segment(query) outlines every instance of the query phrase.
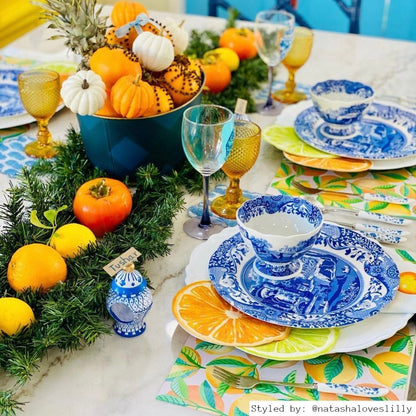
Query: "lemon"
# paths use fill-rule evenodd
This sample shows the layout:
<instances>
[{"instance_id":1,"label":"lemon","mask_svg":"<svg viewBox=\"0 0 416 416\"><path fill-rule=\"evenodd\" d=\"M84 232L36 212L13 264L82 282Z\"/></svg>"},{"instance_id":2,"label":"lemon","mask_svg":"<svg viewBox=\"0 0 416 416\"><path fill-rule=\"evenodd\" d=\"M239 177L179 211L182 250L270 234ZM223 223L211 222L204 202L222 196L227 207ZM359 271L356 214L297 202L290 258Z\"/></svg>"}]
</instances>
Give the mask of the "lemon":
<instances>
[{"instance_id":1,"label":"lemon","mask_svg":"<svg viewBox=\"0 0 416 416\"><path fill-rule=\"evenodd\" d=\"M93 232L87 227L81 224L75 223L69 223L71 224L66 224L57 229L53 235L50 242L50 246L56 250L63 258L72 258L76 256L90 244L96 244L96 238Z\"/></svg>"},{"instance_id":2,"label":"lemon","mask_svg":"<svg viewBox=\"0 0 416 416\"><path fill-rule=\"evenodd\" d=\"M300 139L296 133L294 128L287 126L272 125L262 130L262 138L267 142L279 149L288 153L300 156L318 158L336 158L336 155L330 154L314 148Z\"/></svg>"},{"instance_id":3,"label":"lemon","mask_svg":"<svg viewBox=\"0 0 416 416\"><path fill-rule=\"evenodd\" d=\"M25 302L17 298L9 297L0 298L0 333L3 332L9 335L13 335L18 332L25 327L30 326L35 320L34 314L30 306Z\"/></svg>"},{"instance_id":4,"label":"lemon","mask_svg":"<svg viewBox=\"0 0 416 416\"><path fill-rule=\"evenodd\" d=\"M290 334L286 339L279 341L275 341L262 345L254 347L238 347L244 352L264 358L275 360L303 360L313 358L328 352L334 347L339 335L339 328L322 328L312 329L292 328Z\"/></svg>"},{"instance_id":5,"label":"lemon","mask_svg":"<svg viewBox=\"0 0 416 416\"><path fill-rule=\"evenodd\" d=\"M220 47L209 51L204 54L204 59L210 56L223 61L230 70L230 71L234 71L238 69L240 63L240 59L237 53L233 49L226 47Z\"/></svg>"}]
</instances>

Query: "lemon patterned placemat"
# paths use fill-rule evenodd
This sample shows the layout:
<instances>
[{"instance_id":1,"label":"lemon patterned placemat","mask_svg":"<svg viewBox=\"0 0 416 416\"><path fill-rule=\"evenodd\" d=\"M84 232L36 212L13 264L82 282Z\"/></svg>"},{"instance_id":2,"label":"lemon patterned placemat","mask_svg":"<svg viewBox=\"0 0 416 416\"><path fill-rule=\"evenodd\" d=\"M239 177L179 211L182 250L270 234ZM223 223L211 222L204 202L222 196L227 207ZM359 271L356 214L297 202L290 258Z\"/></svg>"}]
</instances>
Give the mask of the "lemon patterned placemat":
<instances>
[{"instance_id":1,"label":"lemon patterned placemat","mask_svg":"<svg viewBox=\"0 0 416 416\"><path fill-rule=\"evenodd\" d=\"M416 218L416 166L400 169L381 171L372 171L352 173L327 171L306 167L283 161L275 173L267 190L268 195L280 193L294 195L303 195L292 183L294 178L306 186L321 189L328 192L315 196L321 204L348 208L356 207L367 211L412 218ZM377 201L363 201L359 198L342 193L350 193L358 196L365 193L376 193L396 197L407 197L410 203L401 205Z\"/></svg>"},{"instance_id":2,"label":"lemon patterned placemat","mask_svg":"<svg viewBox=\"0 0 416 416\"><path fill-rule=\"evenodd\" d=\"M406 400L410 381L411 365L414 353L415 329L413 324L409 323L406 327L399 331L391 338L367 349L349 353L324 354L317 358L303 361L278 362L249 355L235 348L220 346L201 341L189 336L170 372L160 389L157 399L169 403L204 411L222 416L229 415L249 416L249 402L253 400L318 400L322 401L347 400ZM211 373L214 365L223 367L236 373L254 376L258 378L310 383L314 381L388 387L389 391L383 398L373 399L345 395L342 397L332 393L321 393L311 390L289 387L281 387L262 384L250 390L238 390L216 380Z\"/></svg>"}]
</instances>

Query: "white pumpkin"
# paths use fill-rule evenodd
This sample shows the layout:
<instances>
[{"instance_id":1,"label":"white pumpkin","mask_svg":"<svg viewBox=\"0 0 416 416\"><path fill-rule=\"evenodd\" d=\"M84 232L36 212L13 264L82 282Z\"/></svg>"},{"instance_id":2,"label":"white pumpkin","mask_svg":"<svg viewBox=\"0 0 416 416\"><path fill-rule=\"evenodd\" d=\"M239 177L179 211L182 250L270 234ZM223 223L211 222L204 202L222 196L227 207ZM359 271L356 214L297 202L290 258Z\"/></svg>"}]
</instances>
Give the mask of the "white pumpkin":
<instances>
[{"instance_id":1,"label":"white pumpkin","mask_svg":"<svg viewBox=\"0 0 416 416\"><path fill-rule=\"evenodd\" d=\"M182 54L186 49L188 45L189 41L189 34L182 26L184 22L183 20L179 25L172 17L167 17L162 21L165 25L166 30L170 33L172 41L174 48L175 55Z\"/></svg>"},{"instance_id":2,"label":"white pumpkin","mask_svg":"<svg viewBox=\"0 0 416 416\"><path fill-rule=\"evenodd\" d=\"M66 106L73 112L82 115L93 115L104 106L105 101L107 97L105 85L100 76L91 70L82 70L69 77L62 83L61 92L61 96Z\"/></svg>"},{"instance_id":3,"label":"white pumpkin","mask_svg":"<svg viewBox=\"0 0 416 416\"><path fill-rule=\"evenodd\" d=\"M162 71L170 66L174 59L174 50L172 42L167 38L157 34L147 31L145 31L137 36L137 37L133 43L132 48L133 53L138 57L141 64L147 69L151 71Z\"/></svg>"}]
</instances>

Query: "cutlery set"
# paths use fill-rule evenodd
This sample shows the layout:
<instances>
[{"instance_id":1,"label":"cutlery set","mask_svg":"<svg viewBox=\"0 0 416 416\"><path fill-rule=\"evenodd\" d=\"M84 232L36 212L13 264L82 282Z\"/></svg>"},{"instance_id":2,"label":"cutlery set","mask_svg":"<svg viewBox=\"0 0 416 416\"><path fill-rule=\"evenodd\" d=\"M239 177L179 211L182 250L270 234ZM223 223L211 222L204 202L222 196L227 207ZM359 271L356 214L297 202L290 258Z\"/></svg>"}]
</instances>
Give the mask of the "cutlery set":
<instances>
[{"instance_id":1,"label":"cutlery set","mask_svg":"<svg viewBox=\"0 0 416 416\"><path fill-rule=\"evenodd\" d=\"M221 367L215 366L212 373L218 380L238 389L242 389L243 390L252 388L260 384L264 384L297 388L312 389L320 392L333 393L341 395L345 394L362 397L382 397L388 393L388 389L384 388L361 386L356 386L344 384L330 383L322 383L318 382L310 383L295 383L271 380L262 380L254 377L238 375L228 371Z\"/></svg>"},{"instance_id":2,"label":"cutlery set","mask_svg":"<svg viewBox=\"0 0 416 416\"><path fill-rule=\"evenodd\" d=\"M411 235L409 231L398 228L387 227L383 225L379 225L366 223L344 221L337 219L332 221L338 224L361 232L368 237L376 239L381 243L390 244L397 244L408 241L406 236ZM411 203L408 198L369 193L359 195L343 192L333 192L305 186L295 179L290 182L294 187L303 192L302 198L308 199L312 202L318 202L316 198L320 193L342 195L356 199L360 199L364 201L377 201L402 205ZM334 207L320 204L320 208L323 214L338 213L346 214L347 217L350 216L379 223L397 226L402 226L411 224L412 220L396 216L370 212L355 207L349 208Z\"/></svg>"}]
</instances>

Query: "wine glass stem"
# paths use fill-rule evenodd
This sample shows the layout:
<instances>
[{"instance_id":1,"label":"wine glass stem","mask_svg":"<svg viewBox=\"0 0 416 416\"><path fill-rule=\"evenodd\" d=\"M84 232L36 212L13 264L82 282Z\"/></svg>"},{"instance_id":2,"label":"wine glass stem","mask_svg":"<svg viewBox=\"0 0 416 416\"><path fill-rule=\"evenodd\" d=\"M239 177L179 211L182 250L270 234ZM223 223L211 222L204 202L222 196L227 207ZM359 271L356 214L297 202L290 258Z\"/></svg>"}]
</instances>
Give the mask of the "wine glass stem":
<instances>
[{"instance_id":1,"label":"wine glass stem","mask_svg":"<svg viewBox=\"0 0 416 416\"><path fill-rule=\"evenodd\" d=\"M38 120L38 131L37 135L38 143L41 146L46 146L50 144L52 140L52 137L50 132L48 128L48 125L49 119L40 119L42 120Z\"/></svg>"},{"instance_id":2,"label":"wine glass stem","mask_svg":"<svg viewBox=\"0 0 416 416\"><path fill-rule=\"evenodd\" d=\"M296 87L295 76L295 72L290 70L289 69L288 74L289 74L288 79L285 84L286 90L291 93L293 93Z\"/></svg>"},{"instance_id":3,"label":"wine glass stem","mask_svg":"<svg viewBox=\"0 0 416 416\"><path fill-rule=\"evenodd\" d=\"M268 93L267 100L265 106L268 107L273 105L272 96L272 85L274 76L273 71L274 71L274 67L273 66L269 66L268 69Z\"/></svg>"},{"instance_id":4,"label":"wine glass stem","mask_svg":"<svg viewBox=\"0 0 416 416\"><path fill-rule=\"evenodd\" d=\"M211 225L211 221L209 213L209 175L203 175L203 210L199 226L203 228L209 227Z\"/></svg>"},{"instance_id":5,"label":"wine glass stem","mask_svg":"<svg viewBox=\"0 0 416 416\"><path fill-rule=\"evenodd\" d=\"M240 178L236 177L231 177L230 179L230 183L226 191L226 198L227 204L231 205L235 205L238 204L242 195L242 191L239 186L240 180Z\"/></svg>"}]
</instances>

